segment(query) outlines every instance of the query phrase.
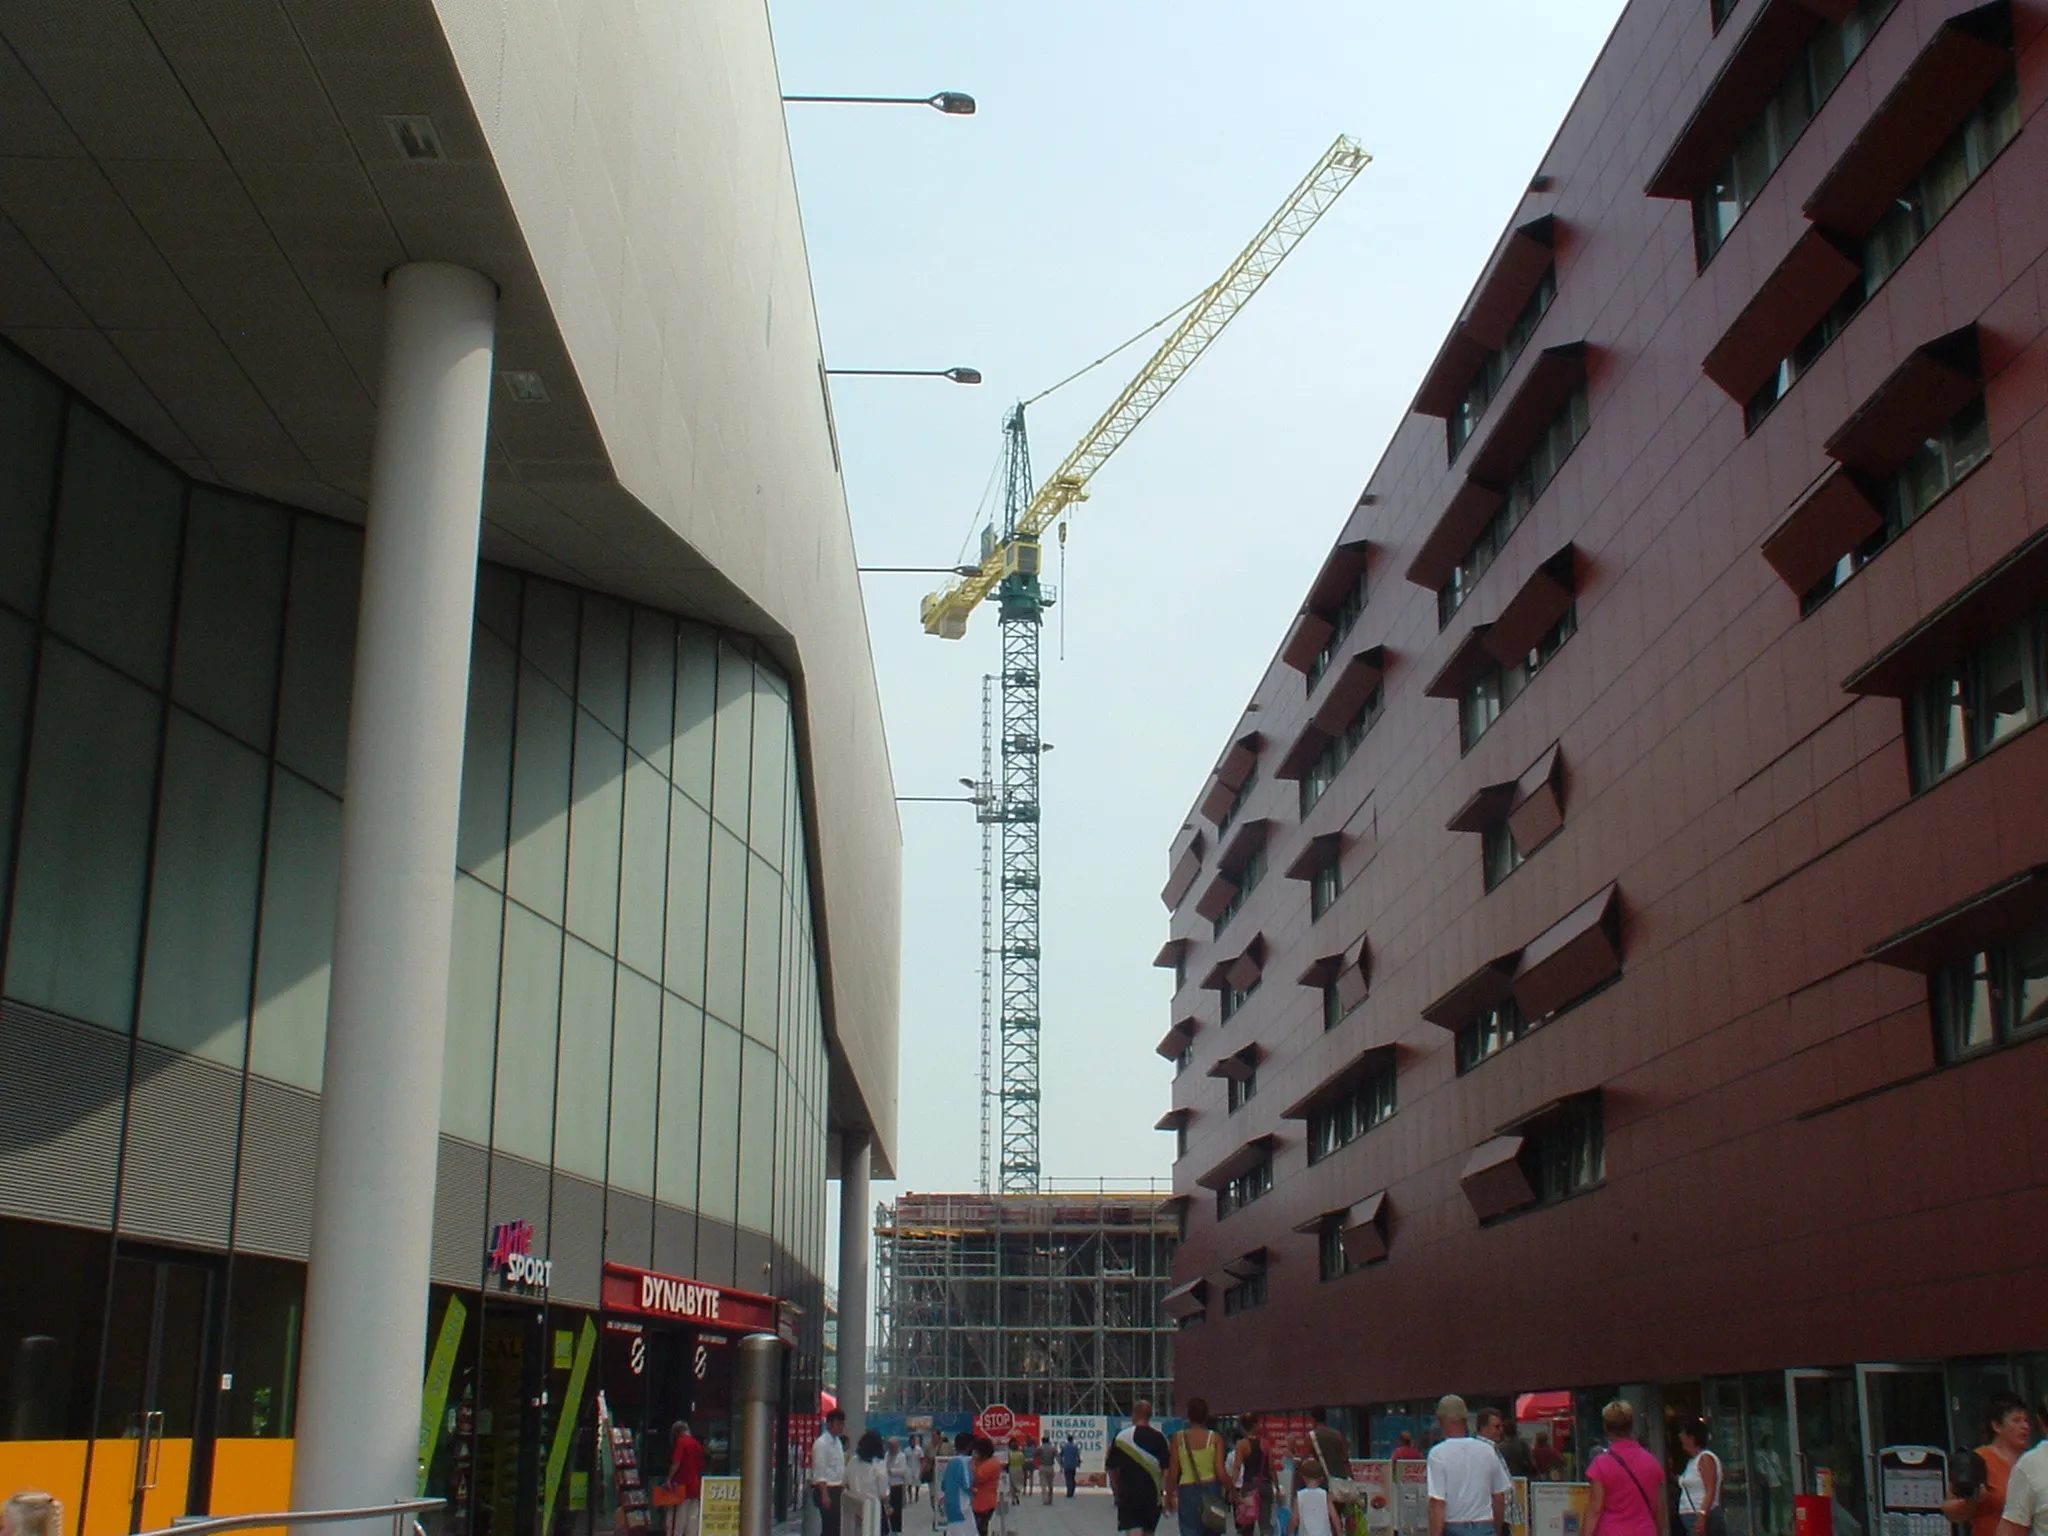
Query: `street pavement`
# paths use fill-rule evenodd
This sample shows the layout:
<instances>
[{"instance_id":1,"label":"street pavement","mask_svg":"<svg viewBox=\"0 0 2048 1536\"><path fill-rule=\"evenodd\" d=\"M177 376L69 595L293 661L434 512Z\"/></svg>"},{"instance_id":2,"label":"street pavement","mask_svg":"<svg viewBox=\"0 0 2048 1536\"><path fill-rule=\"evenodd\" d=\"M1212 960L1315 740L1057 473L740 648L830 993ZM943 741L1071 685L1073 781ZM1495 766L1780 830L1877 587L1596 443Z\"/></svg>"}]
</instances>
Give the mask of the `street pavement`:
<instances>
[{"instance_id":1,"label":"street pavement","mask_svg":"<svg viewBox=\"0 0 2048 1536\"><path fill-rule=\"evenodd\" d=\"M1114 1505L1106 1489L1081 1488L1070 1501L1061 1486L1049 1506L1042 1502L1043 1494L1037 1490L1019 1506L1000 1506L1001 1536L1116 1536ZM931 1512L928 1503L905 1509L904 1536L931 1536ZM991 1520L990 1536L998 1536L997 1520ZM1163 1518L1160 1529L1166 1532L1169 1522Z\"/></svg>"}]
</instances>

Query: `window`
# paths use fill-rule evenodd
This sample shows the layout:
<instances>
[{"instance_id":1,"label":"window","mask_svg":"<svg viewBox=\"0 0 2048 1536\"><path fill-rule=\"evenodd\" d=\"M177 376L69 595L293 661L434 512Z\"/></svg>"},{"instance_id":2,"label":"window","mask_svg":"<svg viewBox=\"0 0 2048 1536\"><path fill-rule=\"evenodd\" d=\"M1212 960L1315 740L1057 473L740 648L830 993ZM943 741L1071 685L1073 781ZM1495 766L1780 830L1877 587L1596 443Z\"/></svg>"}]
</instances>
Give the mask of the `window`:
<instances>
[{"instance_id":1,"label":"window","mask_svg":"<svg viewBox=\"0 0 2048 1536\"><path fill-rule=\"evenodd\" d=\"M1981 394L1962 408L1939 432L1924 441L1897 475L1875 488L1871 500L1883 519L1883 526L1861 545L1837 561L1834 567L1801 597L1802 612L1810 612L1908 528L1959 481L1989 457L1990 441L1984 402Z\"/></svg>"},{"instance_id":2,"label":"window","mask_svg":"<svg viewBox=\"0 0 2048 1536\"><path fill-rule=\"evenodd\" d=\"M1191 1313L1178 1319L1176 1326L1178 1331L1191 1331L1207 1324L1207 1315L1205 1310Z\"/></svg>"},{"instance_id":3,"label":"window","mask_svg":"<svg viewBox=\"0 0 2048 1536\"><path fill-rule=\"evenodd\" d=\"M2016 135L2020 121L2016 74L2009 71L1997 82L1903 192L1860 247L1861 281L1851 285L1756 391L1745 406L1745 429L1753 432L1769 412L1832 343L1872 295L1903 262Z\"/></svg>"},{"instance_id":4,"label":"window","mask_svg":"<svg viewBox=\"0 0 2048 1536\"><path fill-rule=\"evenodd\" d=\"M1341 867L1339 858L1333 854L1327 861L1316 869L1310 884L1310 905L1312 921L1320 918L1335 902L1341 891Z\"/></svg>"},{"instance_id":5,"label":"window","mask_svg":"<svg viewBox=\"0 0 2048 1536\"><path fill-rule=\"evenodd\" d=\"M1220 990L1221 1021L1226 1023L1239 1011L1257 990L1260 983L1255 981L1250 987L1240 988L1226 984Z\"/></svg>"},{"instance_id":6,"label":"window","mask_svg":"<svg viewBox=\"0 0 2048 1536\"><path fill-rule=\"evenodd\" d=\"M1349 1013L1343 1001L1340 986L1333 980L1323 984L1321 990L1323 1013L1323 1026L1326 1031L1334 1029Z\"/></svg>"},{"instance_id":7,"label":"window","mask_svg":"<svg viewBox=\"0 0 2048 1536\"><path fill-rule=\"evenodd\" d=\"M1461 727L1462 749L1468 752L1508 705L1513 703L1576 630L1576 607L1574 603L1522 658L1511 665L1490 664L1466 686L1461 699Z\"/></svg>"},{"instance_id":8,"label":"window","mask_svg":"<svg viewBox=\"0 0 2048 1536\"><path fill-rule=\"evenodd\" d=\"M1771 96L1706 187L1693 201L1697 262L1702 268L1714 255L1795 142L1893 8L1897 0L1861 0L1841 22L1823 26L1796 56Z\"/></svg>"},{"instance_id":9,"label":"window","mask_svg":"<svg viewBox=\"0 0 2048 1536\"><path fill-rule=\"evenodd\" d=\"M1183 947L1176 951L1174 963L1175 994L1184 989L1187 982L1187 949Z\"/></svg>"},{"instance_id":10,"label":"window","mask_svg":"<svg viewBox=\"0 0 2048 1536\"><path fill-rule=\"evenodd\" d=\"M1587 393L1583 386L1574 391L1549 424L1531 453L1513 473L1502 501L1438 592L1439 628L1447 625L1588 429L1590 420Z\"/></svg>"},{"instance_id":11,"label":"window","mask_svg":"<svg viewBox=\"0 0 2048 1536\"><path fill-rule=\"evenodd\" d=\"M1300 812L1304 817L1327 790L1379 718L1384 708L1384 684L1375 686L1357 714L1343 732L1330 738L1317 758L1304 773L1300 781Z\"/></svg>"},{"instance_id":12,"label":"window","mask_svg":"<svg viewBox=\"0 0 2048 1536\"><path fill-rule=\"evenodd\" d=\"M1213 935L1220 937L1267 871L1266 849L1262 843L1254 852L1243 867L1231 877L1236 886L1235 894L1216 918L1212 926Z\"/></svg>"},{"instance_id":13,"label":"window","mask_svg":"<svg viewBox=\"0 0 2048 1536\"><path fill-rule=\"evenodd\" d=\"M1342 1278L1358 1267L1351 1264L1344 1250L1340 1217L1326 1217L1318 1229L1318 1262L1319 1278L1326 1282Z\"/></svg>"},{"instance_id":14,"label":"window","mask_svg":"<svg viewBox=\"0 0 2048 1536\"><path fill-rule=\"evenodd\" d=\"M1227 1096L1228 1112L1233 1114L1257 1096L1257 1079L1255 1068L1249 1075L1241 1078L1231 1077L1227 1079Z\"/></svg>"},{"instance_id":15,"label":"window","mask_svg":"<svg viewBox=\"0 0 2048 1536\"><path fill-rule=\"evenodd\" d=\"M1268 1294L1268 1276L1263 1264L1257 1272L1244 1278L1225 1290L1223 1299L1225 1316L1229 1316L1265 1305Z\"/></svg>"},{"instance_id":16,"label":"window","mask_svg":"<svg viewBox=\"0 0 2048 1536\"><path fill-rule=\"evenodd\" d=\"M1243 781L1236 789L1232 800L1217 825L1219 837L1232 825L1248 802L1259 778L1257 766L1255 762Z\"/></svg>"},{"instance_id":17,"label":"window","mask_svg":"<svg viewBox=\"0 0 2048 1536\"><path fill-rule=\"evenodd\" d=\"M1457 1035L1457 1069L1462 1075L1530 1033L1542 1022L1528 1020L1512 996L1508 996L1478 1017L1460 1028Z\"/></svg>"},{"instance_id":18,"label":"window","mask_svg":"<svg viewBox=\"0 0 2048 1536\"><path fill-rule=\"evenodd\" d=\"M1485 889L1490 891L1523 863L1526 857L1515 840L1506 820L1488 823L1482 830L1483 875Z\"/></svg>"},{"instance_id":19,"label":"window","mask_svg":"<svg viewBox=\"0 0 2048 1536\"><path fill-rule=\"evenodd\" d=\"M1274 1181L1272 1160L1270 1154L1244 1173L1233 1178L1217 1191L1217 1214L1220 1221L1272 1190Z\"/></svg>"},{"instance_id":20,"label":"window","mask_svg":"<svg viewBox=\"0 0 2048 1536\"><path fill-rule=\"evenodd\" d=\"M1328 670L1349 633L1364 610L1367 602L1367 571L1362 568L1355 582L1334 614L1327 615L1333 627L1330 637L1319 650L1306 675L1306 688L1311 693Z\"/></svg>"},{"instance_id":21,"label":"window","mask_svg":"<svg viewBox=\"0 0 2048 1536\"><path fill-rule=\"evenodd\" d=\"M1554 265L1546 268L1500 347L1486 354L1460 400L1447 418L1448 458L1454 461L1470 439L1480 418L1496 395L1557 294Z\"/></svg>"},{"instance_id":22,"label":"window","mask_svg":"<svg viewBox=\"0 0 2048 1536\"><path fill-rule=\"evenodd\" d=\"M1185 1121L1175 1126L1176 1146L1176 1161L1185 1157L1188 1149L1188 1133Z\"/></svg>"},{"instance_id":23,"label":"window","mask_svg":"<svg viewBox=\"0 0 2048 1536\"><path fill-rule=\"evenodd\" d=\"M1907 699L1906 708L1910 766L1914 791L1924 790L2043 717L2048 708L2048 609L2038 611L1974 650Z\"/></svg>"},{"instance_id":24,"label":"window","mask_svg":"<svg viewBox=\"0 0 2048 1536\"><path fill-rule=\"evenodd\" d=\"M1337 1098L1310 1112L1308 1124L1308 1159L1313 1164L1390 1119L1397 1108L1397 1067L1391 1051Z\"/></svg>"},{"instance_id":25,"label":"window","mask_svg":"<svg viewBox=\"0 0 2048 1536\"><path fill-rule=\"evenodd\" d=\"M1175 1073L1176 1077L1185 1071L1191 1065L1192 1055L1192 1047L1190 1043L1183 1046L1174 1059Z\"/></svg>"},{"instance_id":26,"label":"window","mask_svg":"<svg viewBox=\"0 0 2048 1536\"><path fill-rule=\"evenodd\" d=\"M1527 1134L1522 1154L1523 1169L1539 1205L1555 1204L1599 1185L1604 1179L1604 1135L1601 1100L1596 1096L1569 1106L1561 1115Z\"/></svg>"},{"instance_id":27,"label":"window","mask_svg":"<svg viewBox=\"0 0 2048 1536\"><path fill-rule=\"evenodd\" d=\"M1738 0L1710 0L1711 24L1714 31L1718 33L1736 7Z\"/></svg>"}]
</instances>

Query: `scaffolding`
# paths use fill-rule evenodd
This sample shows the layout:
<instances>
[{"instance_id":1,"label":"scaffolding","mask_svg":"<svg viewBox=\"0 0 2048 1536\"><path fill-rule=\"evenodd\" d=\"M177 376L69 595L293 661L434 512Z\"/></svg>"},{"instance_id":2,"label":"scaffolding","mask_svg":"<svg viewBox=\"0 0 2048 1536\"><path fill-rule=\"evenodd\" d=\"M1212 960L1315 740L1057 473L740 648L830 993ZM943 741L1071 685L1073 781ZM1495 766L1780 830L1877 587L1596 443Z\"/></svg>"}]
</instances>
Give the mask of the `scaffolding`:
<instances>
[{"instance_id":1,"label":"scaffolding","mask_svg":"<svg viewBox=\"0 0 2048 1536\"><path fill-rule=\"evenodd\" d=\"M876 1212L875 1408L903 1412L977 1411L999 1402L1020 1413L1116 1414L1138 1399L1171 1402L1174 1325L1161 1312L1179 1232L1179 1208L1169 1189L1147 1180L1131 1188L1094 1183L1007 1194L905 1194Z\"/></svg>"}]
</instances>

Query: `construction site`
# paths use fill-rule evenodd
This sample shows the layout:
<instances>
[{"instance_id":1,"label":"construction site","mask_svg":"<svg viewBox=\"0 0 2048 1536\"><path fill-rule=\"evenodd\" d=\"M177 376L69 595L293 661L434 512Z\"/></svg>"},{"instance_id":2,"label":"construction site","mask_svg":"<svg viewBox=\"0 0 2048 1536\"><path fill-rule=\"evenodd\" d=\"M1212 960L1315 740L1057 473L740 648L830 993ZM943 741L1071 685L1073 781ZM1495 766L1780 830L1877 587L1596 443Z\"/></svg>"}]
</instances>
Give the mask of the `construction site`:
<instances>
[{"instance_id":1,"label":"construction site","mask_svg":"<svg viewBox=\"0 0 2048 1536\"><path fill-rule=\"evenodd\" d=\"M1158 1305L1170 1281L1178 1230L1177 1209L1167 1188L1122 1189L1081 1185L1031 1194L906 1194L877 1210L875 1408L888 1412L975 1411L1000 1402L1020 1414L1120 1414L1136 1399L1170 1402L1175 1330Z\"/></svg>"}]
</instances>

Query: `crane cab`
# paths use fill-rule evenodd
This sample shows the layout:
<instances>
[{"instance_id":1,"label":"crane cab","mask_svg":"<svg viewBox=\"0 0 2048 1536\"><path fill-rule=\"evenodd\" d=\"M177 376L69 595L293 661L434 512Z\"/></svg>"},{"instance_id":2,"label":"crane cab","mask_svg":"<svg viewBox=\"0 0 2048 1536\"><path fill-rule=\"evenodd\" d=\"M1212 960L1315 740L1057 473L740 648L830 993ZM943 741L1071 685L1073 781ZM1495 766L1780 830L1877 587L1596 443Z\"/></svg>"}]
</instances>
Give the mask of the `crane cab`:
<instances>
[{"instance_id":1,"label":"crane cab","mask_svg":"<svg viewBox=\"0 0 2048 1536\"><path fill-rule=\"evenodd\" d=\"M1042 572L1042 547L1038 537L1019 535L1006 542L1003 547L1003 573L1005 577L1019 576L1036 578Z\"/></svg>"}]
</instances>

